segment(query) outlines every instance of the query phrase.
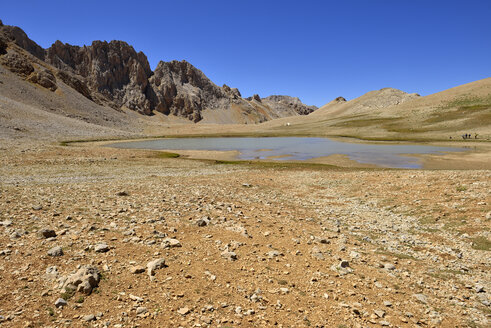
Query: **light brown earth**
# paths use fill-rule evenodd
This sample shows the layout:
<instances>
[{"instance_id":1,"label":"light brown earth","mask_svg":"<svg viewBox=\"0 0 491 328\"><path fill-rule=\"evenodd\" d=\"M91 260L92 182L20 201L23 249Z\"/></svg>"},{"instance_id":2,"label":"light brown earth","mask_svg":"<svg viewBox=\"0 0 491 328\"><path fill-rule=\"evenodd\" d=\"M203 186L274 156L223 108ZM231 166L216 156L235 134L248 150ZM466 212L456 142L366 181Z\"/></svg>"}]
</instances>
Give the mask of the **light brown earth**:
<instances>
[{"instance_id":1,"label":"light brown earth","mask_svg":"<svg viewBox=\"0 0 491 328\"><path fill-rule=\"evenodd\" d=\"M338 168L329 166L253 163L240 165L176 158L164 158L156 152L102 148L98 146L60 146L25 142L20 144L4 143L0 155L0 272L2 287L0 291L1 327L95 326L126 327L382 327L489 327L491 283L491 201L490 170L407 170ZM94 265L103 274L99 285L91 295L62 293L55 280L75 271L79 265ZM130 269L160 258L165 259L166 267L157 270L152 281L146 273L132 274ZM46 226L56 231L56 238L40 239L37 232ZM162 242L166 236L177 239L183 247L165 248ZM55 246L62 246L64 256L49 257L46 252ZM105 253L96 253L92 247L102 241L111 248ZM53 304L62 295L69 305L59 309ZM221 254L227 250L237 255L235 262L224 258ZM209 225L199 227L196 221L203 217L210 217ZM59 275L47 275L46 268L56 265ZM349 269L336 268L342 261L347 261ZM97 320L86 322L83 317L92 314Z\"/></svg>"}]
</instances>

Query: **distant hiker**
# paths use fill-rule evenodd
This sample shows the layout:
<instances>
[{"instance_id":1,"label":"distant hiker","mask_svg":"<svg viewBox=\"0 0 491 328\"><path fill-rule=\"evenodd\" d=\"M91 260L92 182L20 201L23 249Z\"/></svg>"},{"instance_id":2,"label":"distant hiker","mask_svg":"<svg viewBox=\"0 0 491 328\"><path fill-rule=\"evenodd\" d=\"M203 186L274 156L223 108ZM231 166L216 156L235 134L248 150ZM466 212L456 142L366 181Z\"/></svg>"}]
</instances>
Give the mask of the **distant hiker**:
<instances>
[{"instance_id":1,"label":"distant hiker","mask_svg":"<svg viewBox=\"0 0 491 328\"><path fill-rule=\"evenodd\" d=\"M466 138L466 135L464 134L463 133L462 137L465 141Z\"/></svg>"},{"instance_id":2,"label":"distant hiker","mask_svg":"<svg viewBox=\"0 0 491 328\"><path fill-rule=\"evenodd\" d=\"M478 134L476 132L475 137L476 140L478 138Z\"/></svg>"}]
</instances>

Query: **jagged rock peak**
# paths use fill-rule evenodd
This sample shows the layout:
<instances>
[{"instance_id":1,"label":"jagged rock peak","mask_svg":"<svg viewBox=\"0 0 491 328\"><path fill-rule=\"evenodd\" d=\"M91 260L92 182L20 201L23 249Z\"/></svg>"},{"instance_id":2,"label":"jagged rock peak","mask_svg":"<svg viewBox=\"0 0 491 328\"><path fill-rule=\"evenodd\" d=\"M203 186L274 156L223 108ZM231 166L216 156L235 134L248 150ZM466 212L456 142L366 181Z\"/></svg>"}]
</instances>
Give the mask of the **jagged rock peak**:
<instances>
[{"instance_id":1,"label":"jagged rock peak","mask_svg":"<svg viewBox=\"0 0 491 328\"><path fill-rule=\"evenodd\" d=\"M252 99L257 101L260 102L262 101L259 95L258 94L254 94L252 97Z\"/></svg>"},{"instance_id":2,"label":"jagged rock peak","mask_svg":"<svg viewBox=\"0 0 491 328\"><path fill-rule=\"evenodd\" d=\"M147 114L151 113L152 107L146 96L148 84L148 79L152 74L148 60L143 52L136 52L133 47L122 41L114 40L109 42L105 41L93 41L90 46L79 47L57 41L48 49L46 61L61 70L67 70L84 78L90 90L99 94L113 107L119 107L124 106Z\"/></svg>"},{"instance_id":3,"label":"jagged rock peak","mask_svg":"<svg viewBox=\"0 0 491 328\"><path fill-rule=\"evenodd\" d=\"M308 115L318 108L315 106L310 106L303 104L301 100L297 97L293 97L284 95L272 95L265 98L262 98L262 102L269 105L277 108L282 107L288 107L294 109L295 112L301 115Z\"/></svg>"},{"instance_id":4,"label":"jagged rock peak","mask_svg":"<svg viewBox=\"0 0 491 328\"><path fill-rule=\"evenodd\" d=\"M185 117L195 122L201 120L201 111L208 108L227 107L230 103L230 97L225 90L216 85L204 75L205 74L185 60L179 61L166 62L160 61L157 66L152 77L149 80L152 90L152 101L155 105L155 109L165 114L172 114Z\"/></svg>"},{"instance_id":5,"label":"jagged rock peak","mask_svg":"<svg viewBox=\"0 0 491 328\"><path fill-rule=\"evenodd\" d=\"M3 39L4 42L9 42L9 41L13 42L33 55L42 60L44 60L45 56L45 50L30 39L27 35L21 28L15 26L3 25L3 22L0 26L0 39Z\"/></svg>"},{"instance_id":6,"label":"jagged rock peak","mask_svg":"<svg viewBox=\"0 0 491 328\"><path fill-rule=\"evenodd\" d=\"M224 92L228 95L233 99L239 99L242 97L240 91L239 92L238 88L230 88L228 85L224 84L223 84L222 88Z\"/></svg>"},{"instance_id":7,"label":"jagged rock peak","mask_svg":"<svg viewBox=\"0 0 491 328\"><path fill-rule=\"evenodd\" d=\"M57 41L45 50L33 41L18 27L0 25L0 63L23 79L52 91L57 90L61 82L77 91L89 99L101 105L105 105L118 109L125 107L149 115L155 111L187 118L195 122L201 121L203 110L216 109L239 111L243 119L258 122L287 115L304 114L311 113L313 107L303 105L299 99L285 96L271 96L268 105L262 104L263 100L257 94L247 99L253 103L246 102L237 88L231 88L225 84L221 87L213 83L203 72L184 60L166 62L160 61L153 73L145 53L135 51L134 47L123 41L94 41L89 45L79 46Z\"/></svg>"}]
</instances>

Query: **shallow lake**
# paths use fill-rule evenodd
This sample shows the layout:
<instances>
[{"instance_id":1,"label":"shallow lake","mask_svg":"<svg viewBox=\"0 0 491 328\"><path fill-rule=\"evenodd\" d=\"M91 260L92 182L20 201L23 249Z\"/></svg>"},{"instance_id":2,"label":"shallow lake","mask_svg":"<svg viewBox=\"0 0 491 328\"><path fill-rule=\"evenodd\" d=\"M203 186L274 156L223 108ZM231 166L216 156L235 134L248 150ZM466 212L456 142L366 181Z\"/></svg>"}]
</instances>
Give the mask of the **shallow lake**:
<instances>
[{"instance_id":1,"label":"shallow lake","mask_svg":"<svg viewBox=\"0 0 491 328\"><path fill-rule=\"evenodd\" d=\"M226 151L240 151L238 159L249 160L256 159L289 160L304 160L336 154L345 154L352 160L362 163L373 164L385 167L402 168L420 168L421 164L418 158L404 155L415 154L427 154L431 153L465 151L461 148L443 147L420 145L392 145L372 144L350 143L337 141L326 138L298 137L230 137L225 138L192 138L158 139L128 142L120 142L106 145L110 147L130 149L175 150L203 150Z\"/></svg>"}]
</instances>

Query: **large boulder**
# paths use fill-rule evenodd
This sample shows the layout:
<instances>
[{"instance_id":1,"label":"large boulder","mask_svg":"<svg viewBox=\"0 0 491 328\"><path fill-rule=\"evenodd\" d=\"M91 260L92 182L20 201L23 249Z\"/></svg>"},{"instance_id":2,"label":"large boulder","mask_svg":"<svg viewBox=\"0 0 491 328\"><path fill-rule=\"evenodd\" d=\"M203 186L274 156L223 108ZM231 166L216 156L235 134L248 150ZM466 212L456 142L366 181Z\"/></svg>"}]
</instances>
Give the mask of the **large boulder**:
<instances>
[{"instance_id":1,"label":"large boulder","mask_svg":"<svg viewBox=\"0 0 491 328\"><path fill-rule=\"evenodd\" d=\"M0 63L4 65L8 69L12 72L21 76L26 77L30 75L34 70L33 66L25 57L14 51L8 51L4 56L0 57Z\"/></svg>"},{"instance_id":2,"label":"large boulder","mask_svg":"<svg viewBox=\"0 0 491 328\"><path fill-rule=\"evenodd\" d=\"M76 291L81 292L89 296L93 290L93 289L97 287L100 281L100 272L96 267L92 266L83 266L67 278L63 285L63 289L67 292L71 292Z\"/></svg>"},{"instance_id":3,"label":"large boulder","mask_svg":"<svg viewBox=\"0 0 491 328\"><path fill-rule=\"evenodd\" d=\"M57 88L56 79L52 72L48 71L50 70L42 69L44 70L37 70L32 73L27 79L29 81L33 83L35 83L43 87L52 91L55 91Z\"/></svg>"}]
</instances>

